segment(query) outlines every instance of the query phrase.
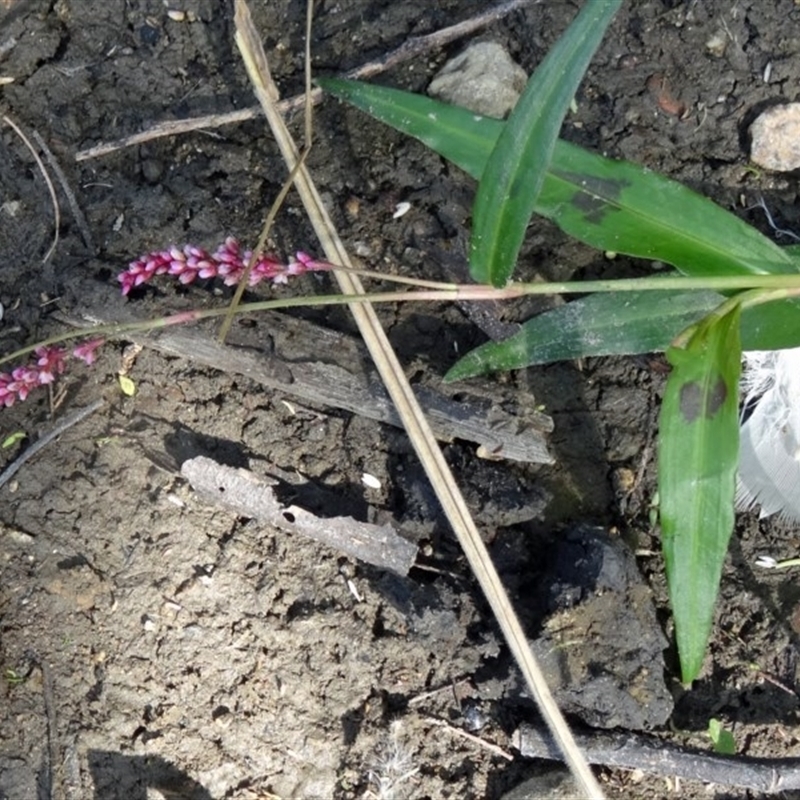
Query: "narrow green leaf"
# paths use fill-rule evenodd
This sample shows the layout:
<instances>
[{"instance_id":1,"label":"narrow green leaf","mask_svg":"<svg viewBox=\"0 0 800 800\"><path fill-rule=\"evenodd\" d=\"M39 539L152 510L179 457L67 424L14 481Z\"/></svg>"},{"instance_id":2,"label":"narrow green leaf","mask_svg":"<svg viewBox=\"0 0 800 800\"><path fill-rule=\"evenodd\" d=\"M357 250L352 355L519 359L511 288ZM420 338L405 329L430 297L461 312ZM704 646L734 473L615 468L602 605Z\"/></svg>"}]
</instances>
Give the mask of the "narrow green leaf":
<instances>
[{"instance_id":1,"label":"narrow green leaf","mask_svg":"<svg viewBox=\"0 0 800 800\"><path fill-rule=\"evenodd\" d=\"M463 108L443 103L421 95L387 87L351 80L317 77L316 81L322 89L394 128L420 140L427 146L461 168L475 179L479 179L504 124L498 120L473 113Z\"/></svg>"},{"instance_id":2,"label":"narrow green leaf","mask_svg":"<svg viewBox=\"0 0 800 800\"><path fill-rule=\"evenodd\" d=\"M478 375L587 356L626 355L666 350L678 333L710 312L725 300L721 295L711 292L649 292L593 294L535 316L522 325L518 333L504 341L488 343L472 350L454 365L445 376L445 381L455 381ZM800 346L800 300L792 299L746 308L741 315L741 333L743 350L783 349Z\"/></svg>"},{"instance_id":3,"label":"narrow green leaf","mask_svg":"<svg viewBox=\"0 0 800 800\"><path fill-rule=\"evenodd\" d=\"M553 220L567 233L598 249L670 263L688 275L793 273L799 271L796 258L733 214L678 183L632 163L612 160L558 139L543 186L535 205L535 212ZM479 180L504 124L419 95L353 81L326 79L318 81L325 89L397 129L415 137Z\"/></svg>"},{"instance_id":4,"label":"narrow green leaf","mask_svg":"<svg viewBox=\"0 0 800 800\"><path fill-rule=\"evenodd\" d=\"M549 179L540 195L537 211L553 220L567 233L597 248L668 263L692 277L726 274L748 274L793 273L798 271L795 260L751 225L716 204L679 183L629 162L612 160L567 143L561 143L558 160L552 160Z\"/></svg>"},{"instance_id":5,"label":"narrow green leaf","mask_svg":"<svg viewBox=\"0 0 800 800\"><path fill-rule=\"evenodd\" d=\"M471 275L477 282L504 286L513 272L526 230L542 187L564 117L591 60L622 0L589 0L583 7L567 30L550 50L532 75L493 148L480 181L473 209L473 227L470 252Z\"/></svg>"},{"instance_id":6,"label":"narrow green leaf","mask_svg":"<svg viewBox=\"0 0 800 800\"><path fill-rule=\"evenodd\" d=\"M674 368L667 382L660 417L658 441L659 508L662 542L683 681L689 684L700 671L713 619L713 613L723 564L734 523L734 500L739 438L738 397L741 353L739 306L721 316L715 314L703 320L684 348L670 348L666 355Z\"/></svg>"},{"instance_id":7,"label":"narrow green leaf","mask_svg":"<svg viewBox=\"0 0 800 800\"><path fill-rule=\"evenodd\" d=\"M714 292L645 292L606 293L590 295L534 317L526 322L518 333L503 342L490 342L469 352L444 376L447 382L490 372L522 368L531 365L595 355L622 355L663 350L678 333L718 306L724 299Z\"/></svg>"}]
</instances>

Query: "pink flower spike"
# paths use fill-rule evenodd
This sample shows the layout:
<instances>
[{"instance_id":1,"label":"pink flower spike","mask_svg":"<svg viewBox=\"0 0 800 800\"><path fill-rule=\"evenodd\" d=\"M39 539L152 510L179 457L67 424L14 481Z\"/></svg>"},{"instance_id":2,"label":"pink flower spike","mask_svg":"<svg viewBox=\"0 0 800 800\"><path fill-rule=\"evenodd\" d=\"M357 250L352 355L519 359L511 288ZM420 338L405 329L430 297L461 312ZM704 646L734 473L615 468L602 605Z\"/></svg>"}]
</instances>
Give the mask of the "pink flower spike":
<instances>
[{"instance_id":1,"label":"pink flower spike","mask_svg":"<svg viewBox=\"0 0 800 800\"><path fill-rule=\"evenodd\" d=\"M243 268L250 255L248 253L243 259L238 241L232 237L228 237L223 244L217 250L214 254L213 258L218 261Z\"/></svg>"},{"instance_id":2,"label":"pink flower spike","mask_svg":"<svg viewBox=\"0 0 800 800\"><path fill-rule=\"evenodd\" d=\"M198 273L193 269L188 269L188 268L179 274L178 278L179 282L185 285L192 283L196 278Z\"/></svg>"},{"instance_id":3,"label":"pink flower spike","mask_svg":"<svg viewBox=\"0 0 800 800\"><path fill-rule=\"evenodd\" d=\"M96 359L96 350L104 343L104 339L100 338L100 339L91 340L78 345L73 351L73 356L82 360L88 365L93 364Z\"/></svg>"},{"instance_id":4,"label":"pink flower spike","mask_svg":"<svg viewBox=\"0 0 800 800\"><path fill-rule=\"evenodd\" d=\"M203 248L188 244L179 247L174 245L162 251L153 252L130 263L128 269L118 276L123 296L129 294L133 288L150 280L153 276L167 273L176 277L182 284L190 284L198 278L204 279L221 278L228 287L239 283L252 256L252 251L243 250L236 239L228 237L212 255ZM259 255L249 276L249 285L254 286L265 279L277 284L287 283L290 277L303 274L308 271L328 270L334 267L327 262L317 260L301 251L286 265L270 255Z\"/></svg>"}]
</instances>

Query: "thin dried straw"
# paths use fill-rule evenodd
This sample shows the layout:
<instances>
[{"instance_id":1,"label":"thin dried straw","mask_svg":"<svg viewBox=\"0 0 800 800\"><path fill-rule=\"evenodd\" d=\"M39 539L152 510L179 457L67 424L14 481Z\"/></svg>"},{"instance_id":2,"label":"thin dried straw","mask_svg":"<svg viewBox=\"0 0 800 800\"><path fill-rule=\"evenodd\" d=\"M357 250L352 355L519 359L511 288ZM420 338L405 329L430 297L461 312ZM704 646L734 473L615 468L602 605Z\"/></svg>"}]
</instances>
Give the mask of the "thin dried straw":
<instances>
[{"instance_id":1,"label":"thin dried straw","mask_svg":"<svg viewBox=\"0 0 800 800\"><path fill-rule=\"evenodd\" d=\"M217 336L220 343L224 343L230 329L246 288L249 284L249 278L257 260L265 247L268 236L277 215L294 183L297 174L310 152L313 134L311 91L311 61L310 40L313 17L313 2L307 2L305 60L305 86L306 90L305 119L305 146L298 161L291 170L274 201L269 211L257 243L241 277Z\"/></svg>"},{"instance_id":2,"label":"thin dried straw","mask_svg":"<svg viewBox=\"0 0 800 800\"><path fill-rule=\"evenodd\" d=\"M545 679L460 491L372 306L368 301L349 306L378 370L402 420L410 439L497 619L498 623L531 691L581 790L581 796L593 800L603 800L603 792L576 744L569 728L555 702ZM244 0L235 0L236 40L256 94L290 172L299 161L299 154L277 106L279 94L270 76L266 56ZM351 262L305 166L301 165L294 182L329 262L351 267ZM358 277L345 270L336 270L334 274L344 295L364 295L365 291Z\"/></svg>"},{"instance_id":3,"label":"thin dried straw","mask_svg":"<svg viewBox=\"0 0 800 800\"><path fill-rule=\"evenodd\" d=\"M91 253L96 252L89 226L67 179L56 158L38 131L34 130L33 136L46 157L49 164L59 181L63 192L67 199L68 205L86 246Z\"/></svg>"},{"instance_id":4,"label":"thin dried straw","mask_svg":"<svg viewBox=\"0 0 800 800\"><path fill-rule=\"evenodd\" d=\"M13 129L23 142L32 155L37 165L43 176L49 191L52 203L54 216L54 235L52 243L50 247L42 260L43 265L47 263L53 254L58 244L59 239L60 219L60 209L53 183L45 166L38 153L30 141L23 132L9 117L4 115L2 119Z\"/></svg>"}]
</instances>

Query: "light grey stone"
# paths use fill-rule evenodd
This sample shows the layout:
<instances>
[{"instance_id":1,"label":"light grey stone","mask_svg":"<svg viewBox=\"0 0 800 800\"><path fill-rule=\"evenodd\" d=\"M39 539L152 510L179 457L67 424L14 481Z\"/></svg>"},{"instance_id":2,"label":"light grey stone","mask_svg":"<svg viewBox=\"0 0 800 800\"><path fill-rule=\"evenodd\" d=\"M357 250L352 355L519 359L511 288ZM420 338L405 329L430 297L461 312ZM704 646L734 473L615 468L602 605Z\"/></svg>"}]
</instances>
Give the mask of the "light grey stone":
<instances>
[{"instance_id":1,"label":"light grey stone","mask_svg":"<svg viewBox=\"0 0 800 800\"><path fill-rule=\"evenodd\" d=\"M476 42L467 47L461 54L447 62L429 85L428 93L432 96L483 115L499 118L505 117L515 105L527 81L527 76L524 70L514 62L503 46L493 42Z\"/></svg>"},{"instance_id":2,"label":"light grey stone","mask_svg":"<svg viewBox=\"0 0 800 800\"><path fill-rule=\"evenodd\" d=\"M784 172L800 169L800 103L791 103L770 108L757 117L750 127L751 143L751 159L753 163L772 171Z\"/></svg>"}]
</instances>

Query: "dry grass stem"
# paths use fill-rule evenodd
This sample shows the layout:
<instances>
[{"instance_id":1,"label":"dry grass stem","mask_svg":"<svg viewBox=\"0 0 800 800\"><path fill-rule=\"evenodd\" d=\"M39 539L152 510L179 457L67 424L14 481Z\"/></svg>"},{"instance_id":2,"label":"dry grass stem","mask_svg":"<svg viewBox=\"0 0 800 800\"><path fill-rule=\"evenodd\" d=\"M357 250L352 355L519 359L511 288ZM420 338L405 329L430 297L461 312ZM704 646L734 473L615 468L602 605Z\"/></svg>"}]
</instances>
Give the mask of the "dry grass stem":
<instances>
[{"instance_id":1,"label":"dry grass stem","mask_svg":"<svg viewBox=\"0 0 800 800\"><path fill-rule=\"evenodd\" d=\"M492 609L515 659L585 797L595 800L603 797L602 790L577 746L567 725L557 706L479 533L464 499L424 416L372 305L366 302L349 305L367 347L401 418L414 448ZM244 0L235 0L236 40L255 91L289 171L293 170L299 159L299 154L277 106L278 92L270 77L264 51ZM296 186L327 258L330 262L350 268L351 262L305 166L301 165L296 177ZM364 289L358 277L346 270L336 270L334 274L344 295L364 295Z\"/></svg>"},{"instance_id":2,"label":"dry grass stem","mask_svg":"<svg viewBox=\"0 0 800 800\"><path fill-rule=\"evenodd\" d=\"M51 168L57 177L68 203L71 212L85 244L89 251L94 254L95 250L93 239L88 223L78 204L75 196L64 173L54 155L38 131L34 130L33 137L43 152Z\"/></svg>"},{"instance_id":3,"label":"dry grass stem","mask_svg":"<svg viewBox=\"0 0 800 800\"><path fill-rule=\"evenodd\" d=\"M19 127L7 116L1 117L15 132L23 142L32 155L38 167L42 174L49 191L53 208L54 218L54 233L53 240L50 247L42 260L43 265L47 263L54 253L59 241L60 217L60 209L53 183L46 168L34 146Z\"/></svg>"},{"instance_id":4,"label":"dry grass stem","mask_svg":"<svg viewBox=\"0 0 800 800\"><path fill-rule=\"evenodd\" d=\"M77 424L103 406L105 401L102 399L98 399L88 406L78 410L61 421L50 431L30 446L12 463L0 475L0 487L6 484L18 471L23 465L67 430Z\"/></svg>"},{"instance_id":5,"label":"dry grass stem","mask_svg":"<svg viewBox=\"0 0 800 800\"><path fill-rule=\"evenodd\" d=\"M514 761L514 756L499 746L485 740L460 728L454 726L444 720L430 716L426 716L425 719L435 725L445 729L455 736L462 738L508 761Z\"/></svg>"}]
</instances>

